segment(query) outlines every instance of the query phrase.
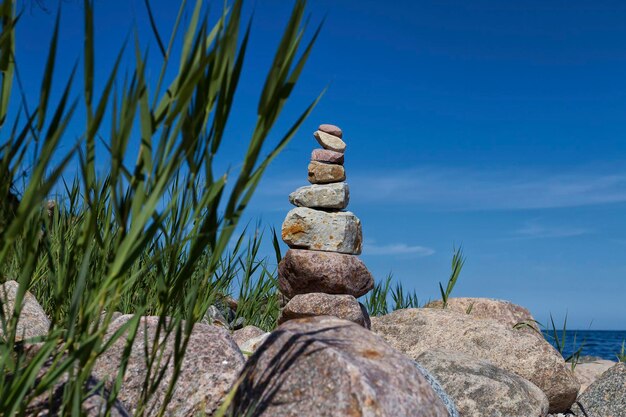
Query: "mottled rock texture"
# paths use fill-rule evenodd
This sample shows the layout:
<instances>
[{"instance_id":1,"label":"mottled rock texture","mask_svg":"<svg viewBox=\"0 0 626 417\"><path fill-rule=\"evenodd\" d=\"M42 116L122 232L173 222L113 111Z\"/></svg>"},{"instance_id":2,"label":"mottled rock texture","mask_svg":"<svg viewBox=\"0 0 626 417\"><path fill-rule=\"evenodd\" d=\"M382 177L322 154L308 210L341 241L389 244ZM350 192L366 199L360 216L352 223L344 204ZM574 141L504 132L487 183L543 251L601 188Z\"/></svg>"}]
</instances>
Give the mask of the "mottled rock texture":
<instances>
[{"instance_id":1,"label":"mottled rock texture","mask_svg":"<svg viewBox=\"0 0 626 417\"><path fill-rule=\"evenodd\" d=\"M550 412L566 411L576 398L580 385L558 352L546 341L531 334L513 329L491 320L477 320L469 317L465 314L441 309L422 308L398 310L385 316L372 318L372 330L380 335L394 347L414 359L428 350L443 349L455 351L488 361L498 367L513 372L537 385L547 395L550 405Z\"/></svg>"},{"instance_id":2,"label":"mottled rock texture","mask_svg":"<svg viewBox=\"0 0 626 417\"><path fill-rule=\"evenodd\" d=\"M343 133L341 129L337 126L330 124L321 124L318 128L318 130L329 134L337 137L341 138L343 137Z\"/></svg>"},{"instance_id":3,"label":"mottled rock texture","mask_svg":"<svg viewBox=\"0 0 626 417\"><path fill-rule=\"evenodd\" d=\"M467 313L469 310L469 316L476 319L486 319L495 320L506 326L512 327L519 323L525 322L531 325L538 330L533 317L529 311L525 308L505 300L501 300L486 298L452 298L448 299L447 309L461 313ZM427 308L442 308L443 303L440 299L429 303L423 307Z\"/></svg>"},{"instance_id":4,"label":"mottled rock texture","mask_svg":"<svg viewBox=\"0 0 626 417\"><path fill-rule=\"evenodd\" d=\"M374 278L361 260L357 256L330 252L325 252L294 249L289 249L279 264L278 271L278 283L281 293L290 298L298 294L314 292L323 292L329 294L348 294L358 298L364 295L374 287Z\"/></svg>"},{"instance_id":5,"label":"mottled rock texture","mask_svg":"<svg viewBox=\"0 0 626 417\"><path fill-rule=\"evenodd\" d=\"M189 416L206 413L210 415L218 406L236 379L245 362L242 353L225 328L199 323L194 326L187 348L181 371L172 400L168 405L165 414L172 417ZM150 316L141 318L120 392L118 397L129 411L133 414L141 393L147 369L144 348L150 350L153 344L159 318ZM105 387L110 387L119 370L122 353L126 344L126 337L122 336L109 349L106 354L98 359L94 368L94 374L97 378L106 382ZM148 415L152 415L162 405L167 386L172 376L173 366L169 365L164 370L164 378L148 405ZM111 324L107 332L108 338L134 316L125 314ZM164 368L167 357L173 362L174 337L172 336L165 343L163 365L158 371ZM148 346L144 345L147 336Z\"/></svg>"},{"instance_id":6,"label":"mottled rock texture","mask_svg":"<svg viewBox=\"0 0 626 417\"><path fill-rule=\"evenodd\" d=\"M346 208L349 202L349 186L344 182L338 183L306 186L298 188L289 195L289 201L295 206L312 208L335 209L342 209Z\"/></svg>"},{"instance_id":7,"label":"mottled rock texture","mask_svg":"<svg viewBox=\"0 0 626 417\"><path fill-rule=\"evenodd\" d=\"M317 141L319 145L326 149L342 153L344 153L346 149L346 145L344 141L340 138L319 130L314 132L314 136Z\"/></svg>"},{"instance_id":8,"label":"mottled rock texture","mask_svg":"<svg viewBox=\"0 0 626 417\"><path fill-rule=\"evenodd\" d=\"M393 417L412 416L447 417L449 413L419 371L413 366L412 361L392 348L379 337L360 326L345 320L325 316L287 322L274 331L265 342L248 361L243 372L244 377L235 394L232 412L236 416L307 417L336 417L340 416Z\"/></svg>"},{"instance_id":9,"label":"mottled rock texture","mask_svg":"<svg viewBox=\"0 0 626 417\"><path fill-rule=\"evenodd\" d=\"M592 361L583 363L579 363L575 366L574 373L576 377L581 384L581 392L584 392L588 387L591 384L601 375L610 368L616 364L616 362L602 359Z\"/></svg>"},{"instance_id":10,"label":"mottled rock texture","mask_svg":"<svg viewBox=\"0 0 626 417\"><path fill-rule=\"evenodd\" d=\"M344 154L342 153L325 149L316 149L312 151L311 158L314 161L322 162L326 163L344 165Z\"/></svg>"},{"instance_id":11,"label":"mottled rock texture","mask_svg":"<svg viewBox=\"0 0 626 417\"><path fill-rule=\"evenodd\" d=\"M297 207L288 213L282 227L282 240L292 248L306 249L344 253L357 255L361 253L362 239L361 221L351 212L337 212L333 213L302 207Z\"/></svg>"},{"instance_id":12,"label":"mottled rock texture","mask_svg":"<svg viewBox=\"0 0 626 417\"><path fill-rule=\"evenodd\" d=\"M324 163L315 161L311 161L308 166L308 181L313 184L324 184L340 182L346 179L345 171L344 167L340 165Z\"/></svg>"},{"instance_id":13,"label":"mottled rock texture","mask_svg":"<svg viewBox=\"0 0 626 417\"><path fill-rule=\"evenodd\" d=\"M46 314L43 309L32 294L26 290L22 302L22 307L17 325L15 341L20 341L39 336L45 336L48 332L50 322ZM5 318L9 318L13 315L19 284L12 280L0 285L0 297ZM0 324L0 341L5 337L2 326Z\"/></svg>"},{"instance_id":14,"label":"mottled rock texture","mask_svg":"<svg viewBox=\"0 0 626 417\"><path fill-rule=\"evenodd\" d=\"M588 415L592 417L621 417L626 416L626 363L621 362L616 364L603 373L599 378L588 387L578 400L583 406ZM573 411L580 411L578 405L572 407ZM581 411L578 415L583 415Z\"/></svg>"},{"instance_id":15,"label":"mottled rock texture","mask_svg":"<svg viewBox=\"0 0 626 417\"><path fill-rule=\"evenodd\" d=\"M249 325L238 330L234 331L232 335L233 339L238 346L241 347L241 345L249 340L257 337L262 335L266 333L265 331L255 326Z\"/></svg>"},{"instance_id":16,"label":"mottled rock texture","mask_svg":"<svg viewBox=\"0 0 626 417\"><path fill-rule=\"evenodd\" d=\"M352 295L336 295L321 293L310 293L308 294L300 294L293 297L281 311L278 321L279 324L289 320L297 319L316 316L332 316L353 322L370 329L370 319L364 307Z\"/></svg>"},{"instance_id":17,"label":"mottled rock texture","mask_svg":"<svg viewBox=\"0 0 626 417\"><path fill-rule=\"evenodd\" d=\"M460 415L466 417L478 417L487 416L496 417L519 416L544 416L548 411L548 400L545 394L535 385L523 378L513 373L497 367L487 361L478 359L468 355L446 350L431 350L423 353L417 357L416 361L432 373L448 395L452 398Z\"/></svg>"}]
</instances>

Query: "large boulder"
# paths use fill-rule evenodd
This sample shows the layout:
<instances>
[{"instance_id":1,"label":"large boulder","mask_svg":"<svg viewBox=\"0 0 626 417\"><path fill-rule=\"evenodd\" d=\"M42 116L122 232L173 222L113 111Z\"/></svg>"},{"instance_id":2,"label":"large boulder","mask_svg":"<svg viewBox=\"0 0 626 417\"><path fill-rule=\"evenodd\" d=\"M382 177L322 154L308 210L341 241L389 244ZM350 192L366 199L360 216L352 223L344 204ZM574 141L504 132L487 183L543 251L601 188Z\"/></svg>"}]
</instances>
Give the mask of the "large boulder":
<instances>
[{"instance_id":1,"label":"large boulder","mask_svg":"<svg viewBox=\"0 0 626 417\"><path fill-rule=\"evenodd\" d=\"M68 389L67 382L67 374L64 374L54 385L51 389L31 400L26 408L25 413L26 417L56 417L61 415L60 409L63 404L63 396L64 390ZM89 378L85 384L83 392L89 392L89 395L81 402L81 415L87 417L99 417L104 416L107 408L107 402L110 392L104 390L100 387L98 387L99 381L94 378ZM130 415L120 401L115 400L110 407L110 417L130 417ZM39 373L40 378L45 376L46 372L50 372L50 362L43 367Z\"/></svg>"},{"instance_id":2,"label":"large boulder","mask_svg":"<svg viewBox=\"0 0 626 417\"><path fill-rule=\"evenodd\" d=\"M354 323L332 317L325 316L289 321L276 329L248 361L242 373L243 378L234 395L231 411L232 415L252 417L265 416L333 417L337 416L394 417L449 416L446 408L411 360L392 348L379 337Z\"/></svg>"},{"instance_id":3,"label":"large boulder","mask_svg":"<svg viewBox=\"0 0 626 417\"><path fill-rule=\"evenodd\" d=\"M303 294L313 292L322 292L330 294L349 294L357 298L363 296L374 287L374 278L362 261L357 256L330 252L325 252L295 249L289 249L279 264L278 271L278 283L281 293L290 299L298 294Z\"/></svg>"},{"instance_id":4,"label":"large boulder","mask_svg":"<svg viewBox=\"0 0 626 417\"><path fill-rule=\"evenodd\" d=\"M626 416L626 363L619 362L603 373L596 381L591 384L579 398L578 401L584 408L588 416L596 417L619 417ZM577 412L579 407L575 405L572 410Z\"/></svg>"},{"instance_id":5,"label":"large boulder","mask_svg":"<svg viewBox=\"0 0 626 417\"><path fill-rule=\"evenodd\" d=\"M445 391L453 400L460 415L464 417L471 417L544 416L548 411L548 400L545 394L535 385L523 378L513 373L497 367L487 361L481 360L468 355L457 352L442 350L431 350L423 353L417 357L417 362L428 370L442 386Z\"/></svg>"},{"instance_id":6,"label":"large boulder","mask_svg":"<svg viewBox=\"0 0 626 417\"><path fill-rule=\"evenodd\" d=\"M48 332L50 326L50 322L46 314L41 306L30 292L26 291L24 295L19 319L17 323L16 336L15 340L20 341L40 336L45 336ZM13 315L19 284L12 280L0 285L0 303L3 309L5 319L9 319ZM1 323L0 326L0 340L4 339L5 335Z\"/></svg>"},{"instance_id":7,"label":"large boulder","mask_svg":"<svg viewBox=\"0 0 626 417\"><path fill-rule=\"evenodd\" d=\"M218 406L235 381L245 362L242 353L225 328L198 323L193 328L183 361L181 370L173 396L166 409L166 415L173 417L211 414ZM152 349L160 317L149 316L140 318L138 330L132 348L118 398L131 413L135 413L137 404L142 392L145 377L147 373L145 350ZM105 387L109 388L116 378L126 344L126 336L122 335L97 361L94 367L94 376L105 382ZM162 333L160 342L164 343L162 366L151 371L153 376L164 370L164 377L148 404L147 410L157 411L162 405L168 385L173 375L173 358L175 343L174 334L164 341ZM134 316L124 315L114 321L107 331L107 339Z\"/></svg>"},{"instance_id":8,"label":"large boulder","mask_svg":"<svg viewBox=\"0 0 626 417\"><path fill-rule=\"evenodd\" d=\"M538 330L535 320L530 311L523 307L512 303L508 301L488 298L480 298L460 297L448 299L446 309L467 314L473 318L495 320L508 327L513 327L519 323L525 323ZM428 308L442 308L444 303L440 300L436 300L428 303L423 307Z\"/></svg>"},{"instance_id":9,"label":"large boulder","mask_svg":"<svg viewBox=\"0 0 626 417\"><path fill-rule=\"evenodd\" d=\"M370 318L365 308L352 295L337 295L321 293L311 293L307 294L300 294L293 297L281 311L278 321L279 325L288 320L317 316L333 316L356 323L369 329L370 327Z\"/></svg>"},{"instance_id":10,"label":"large boulder","mask_svg":"<svg viewBox=\"0 0 626 417\"><path fill-rule=\"evenodd\" d=\"M530 381L539 387L548 397L551 412L565 411L575 401L580 385L558 352L545 340L529 333L516 330L492 320L476 320L467 315L448 310L427 308L398 310L388 315L372 318L372 330L380 335L394 347L414 359L426 351L440 349L455 351L488 361L496 366L514 373Z\"/></svg>"}]
</instances>

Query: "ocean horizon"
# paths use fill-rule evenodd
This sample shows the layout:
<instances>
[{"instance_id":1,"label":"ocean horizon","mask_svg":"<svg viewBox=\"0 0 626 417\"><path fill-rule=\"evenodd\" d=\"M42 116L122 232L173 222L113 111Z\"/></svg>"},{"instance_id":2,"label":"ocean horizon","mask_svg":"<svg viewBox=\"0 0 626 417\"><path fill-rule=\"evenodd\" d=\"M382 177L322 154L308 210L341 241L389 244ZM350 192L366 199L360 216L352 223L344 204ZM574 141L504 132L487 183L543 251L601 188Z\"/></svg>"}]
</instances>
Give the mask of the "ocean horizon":
<instances>
[{"instance_id":1,"label":"ocean horizon","mask_svg":"<svg viewBox=\"0 0 626 417\"><path fill-rule=\"evenodd\" d=\"M566 357L570 355L582 346L581 356L591 356L609 360L617 361L617 356L621 351L622 345L626 340L626 330L567 330L566 337L565 346L563 350L563 356ZM556 349L556 344L551 331L543 331L544 336ZM562 336L561 332L557 332L560 338Z\"/></svg>"}]
</instances>

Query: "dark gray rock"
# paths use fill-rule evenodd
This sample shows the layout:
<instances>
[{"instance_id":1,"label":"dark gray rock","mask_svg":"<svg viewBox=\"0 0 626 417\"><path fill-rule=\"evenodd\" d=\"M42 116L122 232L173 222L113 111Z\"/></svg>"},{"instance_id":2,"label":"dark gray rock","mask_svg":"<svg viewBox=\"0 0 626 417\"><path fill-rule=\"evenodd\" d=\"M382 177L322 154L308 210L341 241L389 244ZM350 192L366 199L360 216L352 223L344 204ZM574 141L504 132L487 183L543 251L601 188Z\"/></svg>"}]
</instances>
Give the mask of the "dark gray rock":
<instances>
[{"instance_id":1,"label":"dark gray rock","mask_svg":"<svg viewBox=\"0 0 626 417\"><path fill-rule=\"evenodd\" d=\"M619 362L605 372L594 382L588 387L578 399L590 417L621 417L626 416L626 363ZM575 404L572 408L574 412L581 410Z\"/></svg>"}]
</instances>

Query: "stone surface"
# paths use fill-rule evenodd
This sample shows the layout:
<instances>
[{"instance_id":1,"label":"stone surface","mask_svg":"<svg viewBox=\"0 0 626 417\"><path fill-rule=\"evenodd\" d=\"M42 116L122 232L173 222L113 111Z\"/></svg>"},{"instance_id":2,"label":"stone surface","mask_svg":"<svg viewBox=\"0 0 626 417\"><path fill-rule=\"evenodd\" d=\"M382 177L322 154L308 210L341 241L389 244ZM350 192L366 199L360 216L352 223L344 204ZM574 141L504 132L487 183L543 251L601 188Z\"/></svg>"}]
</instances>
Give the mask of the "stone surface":
<instances>
[{"instance_id":1,"label":"stone surface","mask_svg":"<svg viewBox=\"0 0 626 417\"><path fill-rule=\"evenodd\" d=\"M289 200L294 206L313 208L336 209L342 209L346 208L349 202L349 186L344 182L320 185L314 185L302 187L297 189L289 195Z\"/></svg>"},{"instance_id":2,"label":"stone surface","mask_svg":"<svg viewBox=\"0 0 626 417\"><path fill-rule=\"evenodd\" d=\"M22 307L17 325L15 341L20 341L40 336L45 336L48 332L50 322L42 307L31 293L27 291L24 295L22 303ZM12 280L0 285L0 297L5 318L8 319L13 315L19 284ZM0 341L5 337L2 325L0 325Z\"/></svg>"},{"instance_id":3,"label":"stone surface","mask_svg":"<svg viewBox=\"0 0 626 417\"><path fill-rule=\"evenodd\" d=\"M343 137L343 133L341 129L337 126L330 124L321 124L318 128L318 130L332 135L341 138Z\"/></svg>"},{"instance_id":4,"label":"stone surface","mask_svg":"<svg viewBox=\"0 0 626 417\"><path fill-rule=\"evenodd\" d=\"M210 415L218 406L236 379L245 362L241 352L225 328L199 323L194 326L187 348L180 375L171 401L168 405L165 414L172 417L187 416L206 413ZM136 412L135 407L140 396L146 372L146 363L144 350L152 348L159 318L151 316L141 318L126 371L118 398L132 415ZM126 336L124 335L113 343L106 353L97 360L94 369L95 378L105 381L105 389L110 387L118 372L121 357L126 344ZM173 361L174 338L172 335L165 343L163 365L152 372L159 372L166 366L163 380L148 404L149 410L158 409L161 405L169 382L172 376L173 364L165 365L167 358ZM132 318L132 315L123 315L110 325L106 338L110 336ZM144 346L147 337L148 347Z\"/></svg>"},{"instance_id":5,"label":"stone surface","mask_svg":"<svg viewBox=\"0 0 626 417\"><path fill-rule=\"evenodd\" d=\"M344 153L346 149L346 145L344 141L340 138L319 130L314 132L314 136L317 141L319 145L326 149L342 153Z\"/></svg>"},{"instance_id":6,"label":"stone surface","mask_svg":"<svg viewBox=\"0 0 626 417\"><path fill-rule=\"evenodd\" d=\"M414 361L414 365L420 372L425 378L439 398L440 398L447 410L450 417L460 417L453 400L445 391L437 379L428 370L418 363Z\"/></svg>"},{"instance_id":7,"label":"stone surface","mask_svg":"<svg viewBox=\"0 0 626 417\"><path fill-rule=\"evenodd\" d=\"M448 416L448 412L422 375L413 365L412 361L392 348L379 337L360 326L344 320L326 316L287 322L274 331L265 342L248 361L242 373L244 377L235 394L231 411L233 415L255 417L330 417L345 416L382 417L421 416L440 417Z\"/></svg>"},{"instance_id":8,"label":"stone surface","mask_svg":"<svg viewBox=\"0 0 626 417\"><path fill-rule=\"evenodd\" d=\"M501 300L486 298L466 298L452 298L448 299L447 309L461 313L465 313L469 310L469 316L476 319L488 319L495 320L508 327L512 327L521 322L526 322L532 325L537 331L538 328L531 313L525 308L505 300ZM440 308L444 305L440 299L429 303L423 307L427 308Z\"/></svg>"},{"instance_id":9,"label":"stone surface","mask_svg":"<svg viewBox=\"0 0 626 417\"><path fill-rule=\"evenodd\" d=\"M241 345L240 346L241 351L246 355L250 355L255 352L262 343L267 339L270 334L268 331L258 336L248 340Z\"/></svg>"},{"instance_id":10,"label":"stone surface","mask_svg":"<svg viewBox=\"0 0 626 417\"><path fill-rule=\"evenodd\" d=\"M362 239L361 221L351 212L340 212L332 213L301 207L297 207L288 213L282 227L282 240L292 248L305 249L353 254L357 255L361 253Z\"/></svg>"},{"instance_id":11,"label":"stone surface","mask_svg":"<svg viewBox=\"0 0 626 417\"><path fill-rule=\"evenodd\" d=\"M237 345L241 348L242 344L243 344L249 340L257 337L266 333L265 331L255 326L249 325L238 330L234 331L232 335L233 339Z\"/></svg>"},{"instance_id":12,"label":"stone surface","mask_svg":"<svg viewBox=\"0 0 626 417\"><path fill-rule=\"evenodd\" d=\"M548 400L545 394L535 385L523 378L511 372L499 368L487 361L481 360L468 355L457 352L442 350L431 350L423 353L417 357L416 361L432 373L448 395L452 398L460 415L467 417L491 416L495 417L518 416L544 416L548 411Z\"/></svg>"},{"instance_id":13,"label":"stone surface","mask_svg":"<svg viewBox=\"0 0 626 417\"><path fill-rule=\"evenodd\" d=\"M577 379L581 384L581 392L584 392L588 387L591 384L602 374L607 370L616 364L616 362L602 359L598 359L590 362L578 363L574 369L574 373Z\"/></svg>"},{"instance_id":14,"label":"stone surface","mask_svg":"<svg viewBox=\"0 0 626 417\"><path fill-rule=\"evenodd\" d=\"M325 149L316 149L312 151L311 160L326 163L344 165L344 154L342 153Z\"/></svg>"},{"instance_id":15,"label":"stone surface","mask_svg":"<svg viewBox=\"0 0 626 417\"><path fill-rule=\"evenodd\" d=\"M369 316L360 303L352 295L337 295L321 293L309 293L294 296L281 311L278 321L279 324L290 320L318 316L332 316L353 322L370 329L370 321Z\"/></svg>"},{"instance_id":16,"label":"stone surface","mask_svg":"<svg viewBox=\"0 0 626 417\"><path fill-rule=\"evenodd\" d=\"M315 161L311 161L308 166L308 181L313 184L326 184L340 182L346 179L344 167L340 165L323 163Z\"/></svg>"},{"instance_id":17,"label":"stone surface","mask_svg":"<svg viewBox=\"0 0 626 417\"><path fill-rule=\"evenodd\" d=\"M280 290L286 297L291 298L298 294L302 294L314 292L323 292L329 294L348 294L358 298L364 295L374 287L374 278L361 260L357 256L330 252L290 249L278 265L278 285Z\"/></svg>"},{"instance_id":18,"label":"stone surface","mask_svg":"<svg viewBox=\"0 0 626 417\"><path fill-rule=\"evenodd\" d=\"M476 320L463 313L440 309L423 308L398 310L385 316L372 318L372 331L378 333L394 347L414 359L428 350L443 349L455 351L488 361L500 368L513 372L538 386L547 395L550 405L550 412L566 411L576 398L580 385L558 352L546 341L528 333L515 330L491 320Z\"/></svg>"},{"instance_id":19,"label":"stone surface","mask_svg":"<svg viewBox=\"0 0 626 417\"><path fill-rule=\"evenodd\" d=\"M621 417L626 416L626 363L621 362L614 365L606 371L594 382L585 391L578 399L589 416L594 417ZM573 411L579 411L579 407L576 405L572 407Z\"/></svg>"},{"instance_id":20,"label":"stone surface","mask_svg":"<svg viewBox=\"0 0 626 417\"><path fill-rule=\"evenodd\" d=\"M49 392L40 395L33 399L28 405L25 411L26 417L57 417L61 415L60 405L62 404L63 396L63 390L66 389L67 381L67 374L64 374ZM89 378L86 384L85 391L94 391L88 397L84 399L81 405L82 416L89 417L99 417L104 416L106 410L107 400L110 393L97 387L99 381L94 378ZM111 406L110 413L110 417L129 417L131 416L121 402L116 400ZM40 378L50 367L49 363L42 368L39 374Z\"/></svg>"}]
</instances>

